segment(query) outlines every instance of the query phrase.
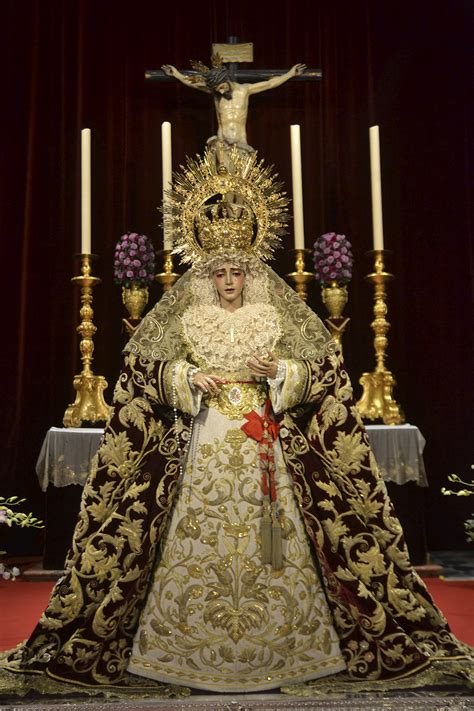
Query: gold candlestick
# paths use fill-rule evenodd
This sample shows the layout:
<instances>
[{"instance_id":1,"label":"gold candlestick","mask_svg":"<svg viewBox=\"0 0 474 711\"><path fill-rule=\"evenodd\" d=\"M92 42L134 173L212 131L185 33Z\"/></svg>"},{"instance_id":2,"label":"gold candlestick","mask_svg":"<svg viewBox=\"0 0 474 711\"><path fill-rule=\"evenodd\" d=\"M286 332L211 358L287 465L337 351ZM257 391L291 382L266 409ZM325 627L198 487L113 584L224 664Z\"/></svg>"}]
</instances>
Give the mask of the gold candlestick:
<instances>
[{"instance_id":1,"label":"gold candlestick","mask_svg":"<svg viewBox=\"0 0 474 711\"><path fill-rule=\"evenodd\" d=\"M163 271L155 276L156 280L160 282L163 286L163 290L166 291L170 290L180 275L174 272L173 257L171 250L166 249L160 251L159 254L163 255Z\"/></svg>"},{"instance_id":2,"label":"gold candlestick","mask_svg":"<svg viewBox=\"0 0 474 711\"><path fill-rule=\"evenodd\" d=\"M307 301L307 285L314 277L314 273L305 271L305 254L311 254L311 249L294 249L295 257L295 271L286 275L295 282L295 289L298 295L305 301Z\"/></svg>"},{"instance_id":3,"label":"gold candlestick","mask_svg":"<svg viewBox=\"0 0 474 711\"><path fill-rule=\"evenodd\" d=\"M103 392L108 386L107 382L103 376L94 375L91 368L94 348L93 337L97 330L93 323L92 294L93 287L100 283L100 279L91 275L91 261L96 255L81 254L81 275L70 280L81 287L81 307L80 311L81 323L76 329L81 337L80 346L81 358L83 366L82 372L74 377L73 386L76 393L75 402L67 407L63 420L64 427L80 427L83 422L97 423L106 421L112 412L113 408L107 405L103 396Z\"/></svg>"},{"instance_id":4,"label":"gold candlestick","mask_svg":"<svg viewBox=\"0 0 474 711\"><path fill-rule=\"evenodd\" d=\"M370 420L382 419L385 424L402 424L405 419L401 408L393 398L392 394L396 381L392 373L385 367L386 351L388 344L387 333L390 327L389 322L385 319L387 313L386 296L386 284L394 278L392 274L385 271L384 256L388 254L386 250L376 250L368 253L374 255L374 272L367 275L365 279L374 283L374 312L375 318L371 325L375 335L374 343L376 362L376 369L370 373L363 373L359 381L363 387L363 394L357 404L360 413L363 418Z\"/></svg>"}]
</instances>

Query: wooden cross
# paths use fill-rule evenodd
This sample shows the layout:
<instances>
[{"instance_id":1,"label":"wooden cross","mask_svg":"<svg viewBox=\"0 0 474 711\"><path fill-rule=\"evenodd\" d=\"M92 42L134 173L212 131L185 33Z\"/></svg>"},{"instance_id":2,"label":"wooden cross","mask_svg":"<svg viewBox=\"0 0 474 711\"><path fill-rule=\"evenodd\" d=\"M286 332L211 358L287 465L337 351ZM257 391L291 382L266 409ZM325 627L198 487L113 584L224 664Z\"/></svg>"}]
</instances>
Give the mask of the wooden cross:
<instances>
[{"instance_id":1,"label":"wooden cross","mask_svg":"<svg viewBox=\"0 0 474 711\"><path fill-rule=\"evenodd\" d=\"M213 53L218 53L227 67L232 81L252 83L266 80L272 77L283 74L287 70L275 69L241 69L238 65L242 62L249 62L253 61L253 43L239 43L238 37L230 36L226 44L213 44ZM145 80L148 82L168 82L175 81L175 78L169 76L162 70L145 70ZM302 74L293 78L292 81L318 81L322 79L322 69L311 69L307 68ZM199 72L191 70L183 70L181 73L187 77L200 76Z\"/></svg>"}]
</instances>

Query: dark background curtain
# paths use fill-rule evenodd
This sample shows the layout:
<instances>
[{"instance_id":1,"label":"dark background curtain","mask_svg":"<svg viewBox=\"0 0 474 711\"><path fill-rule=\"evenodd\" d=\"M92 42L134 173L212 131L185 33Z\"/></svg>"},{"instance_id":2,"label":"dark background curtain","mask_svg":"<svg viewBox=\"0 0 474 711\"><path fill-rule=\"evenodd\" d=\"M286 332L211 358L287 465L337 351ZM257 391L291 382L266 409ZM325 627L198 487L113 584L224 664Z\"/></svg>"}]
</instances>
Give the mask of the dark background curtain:
<instances>
[{"instance_id":1,"label":"dark background curtain","mask_svg":"<svg viewBox=\"0 0 474 711\"><path fill-rule=\"evenodd\" d=\"M163 120L172 121L174 168L203 149L206 139L217 130L211 98L178 84L145 84L144 71L169 63L188 69L190 59L209 61L211 42L224 42L230 34L254 43L254 68L287 68L299 61L323 71L322 83L291 82L277 89L252 97L248 121L248 140L277 171L291 193L289 124L301 124L306 246L327 230L345 233L352 242L356 263L346 312L352 322L343 344L356 395L360 396L359 374L374 367L371 288L362 280L372 265L365 253L372 247L368 126L380 124L385 243L393 253L388 266L397 278L389 288L389 365L397 379L396 397L406 411L407 421L418 426L426 438L425 461L430 482L427 500L429 545L433 549L465 546L462 522L473 509L469 500L441 496L440 489L452 471L469 478L472 459L472 302L473 280L472 219L469 200L472 181L472 116L471 91L473 8L471 0L396 2L389 0L321 0L240 2L170 3L142 0L127 4L109 0L3 0L0 7L0 64L2 71L0 226L2 263L1 430L1 492L28 496L28 505L41 515L44 499L38 488L34 466L47 429L61 424L66 406L73 401L72 379L81 369L76 331L80 295L69 279L80 272L74 254L80 251L80 129L92 128L92 250L100 256L93 270L103 281L94 294L95 348L93 370L109 380L108 401L120 366L122 304L119 289L112 281L114 243L126 229L147 233L160 250L161 155L160 127ZM281 275L291 270L291 235L274 264ZM310 287L310 305L325 316L316 283ZM161 295L156 284L150 304Z\"/></svg>"}]
</instances>

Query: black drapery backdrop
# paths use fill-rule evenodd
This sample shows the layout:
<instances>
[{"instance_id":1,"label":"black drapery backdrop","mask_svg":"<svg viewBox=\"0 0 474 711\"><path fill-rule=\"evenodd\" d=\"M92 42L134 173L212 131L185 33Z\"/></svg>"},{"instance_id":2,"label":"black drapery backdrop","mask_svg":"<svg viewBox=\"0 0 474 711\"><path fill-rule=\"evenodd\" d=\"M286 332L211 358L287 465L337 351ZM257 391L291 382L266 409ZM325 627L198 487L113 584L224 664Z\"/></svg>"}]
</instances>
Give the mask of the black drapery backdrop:
<instances>
[{"instance_id":1,"label":"black drapery backdrop","mask_svg":"<svg viewBox=\"0 0 474 711\"><path fill-rule=\"evenodd\" d=\"M427 440L425 460L431 485L428 496L428 533L431 549L465 546L462 522L472 509L469 500L443 497L439 492L450 471L469 477L472 459L472 293L473 281L472 218L469 202L472 177L472 109L470 87L473 6L469 0L417 0L411 3L373 0L302 0L298 3L276 0L168 4L147 0L127 4L109 0L4 0L0 8L0 64L2 71L0 226L2 263L1 430L1 492L28 495L30 505L40 514L43 503L33 468L45 433L50 426L60 426L66 405L73 400L72 378L80 369L77 335L79 294L69 279L79 271L74 256L80 249L80 129L92 128L93 251L100 256L94 271L104 280L94 293L96 333L93 369L109 379L108 400L120 365L122 307L119 288L112 281L114 243L126 229L144 232L161 248L160 216L161 182L160 124L165 120L172 121L174 169L203 148L206 139L216 131L211 98L178 84L144 84L144 72L168 62L185 69L190 59L209 60L211 42L223 42L230 34L254 43L254 67L287 69L297 61L324 70L322 83L291 82L275 90L252 97L248 123L249 142L276 168L291 194L289 124L301 124L307 247L324 231L343 231L353 243L356 263L347 312L352 322L343 347L355 387L362 371L373 369L371 290L363 279L371 264L364 253L372 247L368 127L380 124L384 218L386 247L394 251L388 266L397 278L389 289L389 365L398 379L396 394L410 422L419 426ZM291 236L275 264L282 275L291 269ZM310 305L325 316L315 283L310 288ZM161 294L155 285L151 302Z\"/></svg>"}]
</instances>

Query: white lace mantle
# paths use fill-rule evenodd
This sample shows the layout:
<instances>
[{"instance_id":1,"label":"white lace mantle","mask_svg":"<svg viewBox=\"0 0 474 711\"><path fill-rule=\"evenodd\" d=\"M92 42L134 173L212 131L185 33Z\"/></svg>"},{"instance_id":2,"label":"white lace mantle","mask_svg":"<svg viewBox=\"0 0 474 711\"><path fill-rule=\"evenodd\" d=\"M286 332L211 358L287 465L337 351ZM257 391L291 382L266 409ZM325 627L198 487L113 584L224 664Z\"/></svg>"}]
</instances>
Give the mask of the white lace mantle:
<instances>
[{"instance_id":1,"label":"white lace mantle","mask_svg":"<svg viewBox=\"0 0 474 711\"><path fill-rule=\"evenodd\" d=\"M195 306L186 310L182 317L184 335L190 347L191 352L200 366L211 370L238 371L244 369L247 359L254 355L263 355L273 350L281 335L281 329L276 309L270 304L257 303L244 306L231 313L215 305Z\"/></svg>"}]
</instances>

